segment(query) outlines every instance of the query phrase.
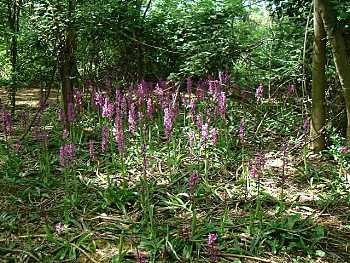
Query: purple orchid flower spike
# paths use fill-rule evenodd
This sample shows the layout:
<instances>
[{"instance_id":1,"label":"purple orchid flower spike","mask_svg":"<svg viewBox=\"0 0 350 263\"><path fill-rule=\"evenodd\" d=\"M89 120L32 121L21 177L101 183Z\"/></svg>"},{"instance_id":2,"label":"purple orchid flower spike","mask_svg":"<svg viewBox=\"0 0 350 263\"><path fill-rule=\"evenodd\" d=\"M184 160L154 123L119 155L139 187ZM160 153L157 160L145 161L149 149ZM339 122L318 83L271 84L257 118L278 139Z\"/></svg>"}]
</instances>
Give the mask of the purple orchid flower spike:
<instances>
[{"instance_id":1,"label":"purple orchid flower spike","mask_svg":"<svg viewBox=\"0 0 350 263\"><path fill-rule=\"evenodd\" d=\"M189 180L189 186L188 184L189 193L192 194L195 187L198 183L200 181L200 177L198 173L199 172L193 172L190 177Z\"/></svg>"},{"instance_id":2,"label":"purple orchid flower spike","mask_svg":"<svg viewBox=\"0 0 350 263\"><path fill-rule=\"evenodd\" d=\"M101 148L102 152L106 152L107 148L108 148L109 140L109 130L108 126L104 125L102 128L102 139Z\"/></svg>"},{"instance_id":3,"label":"purple orchid flower spike","mask_svg":"<svg viewBox=\"0 0 350 263\"><path fill-rule=\"evenodd\" d=\"M260 83L256 89L255 97L258 99L256 100L258 100L262 99L264 90L264 87L262 83Z\"/></svg>"},{"instance_id":4,"label":"purple orchid flower spike","mask_svg":"<svg viewBox=\"0 0 350 263\"><path fill-rule=\"evenodd\" d=\"M116 143L117 141L118 150L120 154L124 152L125 150L125 145L124 132L122 122L122 118L120 113L119 112L116 116L114 125L113 130L113 135L115 139Z\"/></svg>"},{"instance_id":5,"label":"purple orchid flower spike","mask_svg":"<svg viewBox=\"0 0 350 263\"><path fill-rule=\"evenodd\" d=\"M128 118L129 130L133 135L136 133L136 118L137 114L135 104L133 103L131 103L129 110Z\"/></svg>"},{"instance_id":6,"label":"purple orchid flower spike","mask_svg":"<svg viewBox=\"0 0 350 263\"><path fill-rule=\"evenodd\" d=\"M168 107L164 109L164 128L166 139L168 139L170 138L173 125L173 119L172 112L170 107Z\"/></svg>"},{"instance_id":7,"label":"purple orchid flower spike","mask_svg":"<svg viewBox=\"0 0 350 263\"><path fill-rule=\"evenodd\" d=\"M76 154L76 149L74 144L65 144L60 147L59 158L60 156L60 165L63 167L70 165L75 158Z\"/></svg>"},{"instance_id":8,"label":"purple orchid flower spike","mask_svg":"<svg viewBox=\"0 0 350 263\"><path fill-rule=\"evenodd\" d=\"M239 136L241 144L243 144L245 141L245 123L244 119L241 119L239 129Z\"/></svg>"},{"instance_id":9,"label":"purple orchid flower spike","mask_svg":"<svg viewBox=\"0 0 350 263\"><path fill-rule=\"evenodd\" d=\"M210 131L210 137L213 145L216 145L217 144L218 136L218 132L217 128L212 128Z\"/></svg>"},{"instance_id":10,"label":"purple orchid flower spike","mask_svg":"<svg viewBox=\"0 0 350 263\"><path fill-rule=\"evenodd\" d=\"M208 245L208 254L210 262L218 262L219 258L219 250L217 246L218 235L215 233L210 233L208 236L207 247Z\"/></svg>"}]
</instances>

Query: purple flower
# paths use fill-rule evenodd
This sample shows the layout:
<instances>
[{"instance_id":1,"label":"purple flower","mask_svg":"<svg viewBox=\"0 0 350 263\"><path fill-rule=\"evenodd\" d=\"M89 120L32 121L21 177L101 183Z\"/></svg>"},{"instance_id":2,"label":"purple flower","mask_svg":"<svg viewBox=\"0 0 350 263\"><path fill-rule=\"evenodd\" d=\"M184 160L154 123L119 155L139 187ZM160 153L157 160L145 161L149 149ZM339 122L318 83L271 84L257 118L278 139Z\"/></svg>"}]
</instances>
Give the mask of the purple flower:
<instances>
[{"instance_id":1,"label":"purple flower","mask_svg":"<svg viewBox=\"0 0 350 263\"><path fill-rule=\"evenodd\" d=\"M71 102L69 102L67 106L67 121L70 123L74 122L75 118L74 104Z\"/></svg>"},{"instance_id":2,"label":"purple flower","mask_svg":"<svg viewBox=\"0 0 350 263\"><path fill-rule=\"evenodd\" d=\"M65 144L60 147L60 154L59 152L60 158L60 165L63 167L67 166L72 163L72 162L75 158L75 155L76 149L74 144Z\"/></svg>"},{"instance_id":3,"label":"purple flower","mask_svg":"<svg viewBox=\"0 0 350 263\"><path fill-rule=\"evenodd\" d=\"M188 184L189 193L192 194L194 188L198 183L200 179L198 172L193 172L190 177L189 180L189 186Z\"/></svg>"},{"instance_id":4,"label":"purple flower","mask_svg":"<svg viewBox=\"0 0 350 263\"><path fill-rule=\"evenodd\" d=\"M127 101L125 96L122 96L121 102L120 109L122 115L126 116L128 111L127 106Z\"/></svg>"},{"instance_id":5,"label":"purple flower","mask_svg":"<svg viewBox=\"0 0 350 263\"><path fill-rule=\"evenodd\" d=\"M95 159L95 154L94 143L96 143L92 140L90 140L88 144L89 152L89 157L91 161L94 161Z\"/></svg>"},{"instance_id":6,"label":"purple flower","mask_svg":"<svg viewBox=\"0 0 350 263\"><path fill-rule=\"evenodd\" d=\"M258 152L255 157L255 162L257 170L259 170L259 171L264 168L265 164L266 163L264 154L260 152Z\"/></svg>"},{"instance_id":7,"label":"purple flower","mask_svg":"<svg viewBox=\"0 0 350 263\"><path fill-rule=\"evenodd\" d=\"M59 235L63 233L65 229L65 227L63 223L58 223L53 227L55 228L55 232Z\"/></svg>"},{"instance_id":8,"label":"purple flower","mask_svg":"<svg viewBox=\"0 0 350 263\"><path fill-rule=\"evenodd\" d=\"M105 98L104 104L102 108L102 116L109 119L110 120L112 119L114 111L114 105L111 101L110 103L108 98Z\"/></svg>"},{"instance_id":9,"label":"purple flower","mask_svg":"<svg viewBox=\"0 0 350 263\"><path fill-rule=\"evenodd\" d=\"M196 118L197 126L199 130L202 130L203 122L202 121L202 117L201 113L198 113L197 117Z\"/></svg>"},{"instance_id":10,"label":"purple flower","mask_svg":"<svg viewBox=\"0 0 350 263\"><path fill-rule=\"evenodd\" d=\"M344 146L340 147L339 151L342 155L346 155L348 152L349 151L347 146Z\"/></svg>"},{"instance_id":11,"label":"purple flower","mask_svg":"<svg viewBox=\"0 0 350 263\"><path fill-rule=\"evenodd\" d=\"M195 100L192 98L191 97L190 104L190 110L192 121L194 121L195 111L196 106L195 104Z\"/></svg>"},{"instance_id":12,"label":"purple flower","mask_svg":"<svg viewBox=\"0 0 350 263\"><path fill-rule=\"evenodd\" d=\"M137 251L136 260L137 263L144 263L146 262L144 253Z\"/></svg>"},{"instance_id":13,"label":"purple flower","mask_svg":"<svg viewBox=\"0 0 350 263\"><path fill-rule=\"evenodd\" d=\"M218 235L215 233L210 233L208 236L208 246L213 246L217 240L218 239Z\"/></svg>"},{"instance_id":14,"label":"purple flower","mask_svg":"<svg viewBox=\"0 0 350 263\"><path fill-rule=\"evenodd\" d=\"M80 91L79 90L75 90L74 95L75 103L78 111L81 112L82 112L82 95Z\"/></svg>"},{"instance_id":15,"label":"purple flower","mask_svg":"<svg viewBox=\"0 0 350 263\"><path fill-rule=\"evenodd\" d=\"M256 165L256 164L251 161L249 161L249 173L251 178L255 178L257 177L257 173L258 171Z\"/></svg>"},{"instance_id":16,"label":"purple flower","mask_svg":"<svg viewBox=\"0 0 350 263\"><path fill-rule=\"evenodd\" d=\"M218 110L221 115L222 119L226 118L225 117L226 105L226 99L225 92L220 92L218 96Z\"/></svg>"},{"instance_id":17,"label":"purple flower","mask_svg":"<svg viewBox=\"0 0 350 263\"><path fill-rule=\"evenodd\" d=\"M134 135L136 131L136 113L137 115L135 105L134 103L131 103L129 111L128 120L129 127L129 131Z\"/></svg>"},{"instance_id":18,"label":"purple flower","mask_svg":"<svg viewBox=\"0 0 350 263\"><path fill-rule=\"evenodd\" d=\"M170 107L168 107L164 109L164 129L166 138L169 139L171 134L173 124L172 113L170 109Z\"/></svg>"},{"instance_id":19,"label":"purple flower","mask_svg":"<svg viewBox=\"0 0 350 263\"><path fill-rule=\"evenodd\" d=\"M290 84L289 86L288 84L288 95L291 96L296 94L296 88L294 84Z\"/></svg>"},{"instance_id":20,"label":"purple flower","mask_svg":"<svg viewBox=\"0 0 350 263\"><path fill-rule=\"evenodd\" d=\"M102 139L101 148L102 152L105 152L107 150L109 142L109 129L107 125L104 125L102 128Z\"/></svg>"},{"instance_id":21,"label":"purple flower","mask_svg":"<svg viewBox=\"0 0 350 263\"><path fill-rule=\"evenodd\" d=\"M169 108L171 109L171 111L172 116L173 122L174 120L178 114L179 112L179 106L177 100L178 98L176 93L173 93L172 95L171 104L169 104Z\"/></svg>"},{"instance_id":22,"label":"purple flower","mask_svg":"<svg viewBox=\"0 0 350 263\"><path fill-rule=\"evenodd\" d=\"M115 139L116 143L117 141L118 149L119 153L123 153L125 148L124 141L124 133L122 124L122 120L120 114L117 114L115 120L114 126L113 129L113 135Z\"/></svg>"},{"instance_id":23,"label":"purple flower","mask_svg":"<svg viewBox=\"0 0 350 263\"><path fill-rule=\"evenodd\" d=\"M219 79L221 84L227 84L229 81L230 77L226 69L225 71L221 72L219 72Z\"/></svg>"},{"instance_id":24,"label":"purple flower","mask_svg":"<svg viewBox=\"0 0 350 263\"><path fill-rule=\"evenodd\" d=\"M74 144L67 144L66 147L66 154L70 159L74 159L75 157L75 153L76 149Z\"/></svg>"},{"instance_id":25,"label":"purple flower","mask_svg":"<svg viewBox=\"0 0 350 263\"><path fill-rule=\"evenodd\" d=\"M120 108L121 103L122 101L123 95L120 89L120 88L117 87L116 89L115 98L116 107L117 109Z\"/></svg>"},{"instance_id":26,"label":"purple flower","mask_svg":"<svg viewBox=\"0 0 350 263\"><path fill-rule=\"evenodd\" d=\"M208 81L209 88L208 89L209 93L215 96L219 93L220 89L219 84L220 83L216 80L212 81Z\"/></svg>"},{"instance_id":27,"label":"purple flower","mask_svg":"<svg viewBox=\"0 0 350 263\"><path fill-rule=\"evenodd\" d=\"M210 131L210 134L211 140L214 146L215 145L217 144L218 136L218 132L216 128L212 128Z\"/></svg>"},{"instance_id":28,"label":"purple flower","mask_svg":"<svg viewBox=\"0 0 350 263\"><path fill-rule=\"evenodd\" d=\"M4 130L6 136L10 135L10 134L12 130L12 120L11 115L8 111L4 111L2 115L3 115L2 118Z\"/></svg>"},{"instance_id":29,"label":"purple flower","mask_svg":"<svg viewBox=\"0 0 350 263\"><path fill-rule=\"evenodd\" d=\"M260 83L256 89L255 97L259 100L260 99L263 97L264 88L262 83Z\"/></svg>"},{"instance_id":30,"label":"purple flower","mask_svg":"<svg viewBox=\"0 0 350 263\"><path fill-rule=\"evenodd\" d=\"M210 233L208 236L208 243L207 241L208 249L208 255L211 262L217 262L218 260L219 255L219 251L217 246L216 244L218 237L216 233Z\"/></svg>"},{"instance_id":31,"label":"purple flower","mask_svg":"<svg viewBox=\"0 0 350 263\"><path fill-rule=\"evenodd\" d=\"M141 105L143 102L145 98L147 90L147 83L143 80L138 86L138 94L139 104Z\"/></svg>"},{"instance_id":32,"label":"purple flower","mask_svg":"<svg viewBox=\"0 0 350 263\"><path fill-rule=\"evenodd\" d=\"M206 121L208 124L209 125L211 121L211 114L210 110L208 106L205 107ZM216 118L215 113L214 114L214 118Z\"/></svg>"},{"instance_id":33,"label":"purple flower","mask_svg":"<svg viewBox=\"0 0 350 263\"><path fill-rule=\"evenodd\" d=\"M164 93L163 89L162 89L160 84L158 83L157 82L154 92L154 94L158 96L163 96L164 94Z\"/></svg>"},{"instance_id":34,"label":"purple flower","mask_svg":"<svg viewBox=\"0 0 350 263\"><path fill-rule=\"evenodd\" d=\"M241 144L243 144L245 140L245 123L243 119L241 119L239 129L239 136Z\"/></svg>"},{"instance_id":35,"label":"purple flower","mask_svg":"<svg viewBox=\"0 0 350 263\"><path fill-rule=\"evenodd\" d=\"M98 92L96 92L94 98L94 100L95 104L101 108L104 106L105 102L105 97L103 96L104 95Z\"/></svg>"},{"instance_id":36,"label":"purple flower","mask_svg":"<svg viewBox=\"0 0 350 263\"><path fill-rule=\"evenodd\" d=\"M202 126L201 137L202 137L202 141L204 142L208 139L209 131L209 127L208 123L206 123Z\"/></svg>"},{"instance_id":37,"label":"purple flower","mask_svg":"<svg viewBox=\"0 0 350 263\"><path fill-rule=\"evenodd\" d=\"M152 99L150 96L147 100L147 115L150 120L153 119L153 113L154 111Z\"/></svg>"},{"instance_id":38,"label":"purple flower","mask_svg":"<svg viewBox=\"0 0 350 263\"><path fill-rule=\"evenodd\" d=\"M105 96L105 95L99 92L96 92L95 94L94 101L97 107L98 106L101 110L105 104L106 97Z\"/></svg>"}]
</instances>

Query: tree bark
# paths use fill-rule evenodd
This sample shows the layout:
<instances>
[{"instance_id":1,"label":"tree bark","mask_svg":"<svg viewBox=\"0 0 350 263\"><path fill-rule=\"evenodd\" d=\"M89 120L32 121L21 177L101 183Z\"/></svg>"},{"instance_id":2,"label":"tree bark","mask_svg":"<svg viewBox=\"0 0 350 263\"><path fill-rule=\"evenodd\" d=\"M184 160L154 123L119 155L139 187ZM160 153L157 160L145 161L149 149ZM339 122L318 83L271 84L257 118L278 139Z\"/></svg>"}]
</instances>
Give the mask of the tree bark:
<instances>
[{"instance_id":1,"label":"tree bark","mask_svg":"<svg viewBox=\"0 0 350 263\"><path fill-rule=\"evenodd\" d=\"M327 84L325 75L326 53L326 33L323 24L320 12L320 0L314 0L314 40L312 62L312 98L311 127L310 131L311 139L311 145L312 150L317 151L323 150L325 147L325 137L324 133L325 119L325 91Z\"/></svg>"},{"instance_id":2,"label":"tree bark","mask_svg":"<svg viewBox=\"0 0 350 263\"><path fill-rule=\"evenodd\" d=\"M11 75L12 81L10 91L11 111L12 115L14 114L16 106L17 79L18 69L18 61L17 63L18 51L17 44L18 44L19 22L20 11L21 1L19 0L14 0L13 2L9 4L9 15L8 20L10 29L12 36L10 42L10 58L12 69Z\"/></svg>"},{"instance_id":3,"label":"tree bark","mask_svg":"<svg viewBox=\"0 0 350 263\"><path fill-rule=\"evenodd\" d=\"M73 98L74 80L76 74L75 70L76 66L74 51L76 47L76 35L75 28L74 19L76 4L76 0L70 0L68 4L69 4L68 9L68 17L69 21L66 28L65 41L63 46L61 62L62 63L61 67L62 83L62 95L64 107L65 119L65 127L69 126L67 121L68 113L68 104L73 102Z\"/></svg>"},{"instance_id":4,"label":"tree bark","mask_svg":"<svg viewBox=\"0 0 350 263\"><path fill-rule=\"evenodd\" d=\"M327 36L331 44L332 48L334 61L336 66L336 70L341 84L344 95L347 115L347 125L346 134L347 144L350 145L350 67L348 55L346 50L346 46L344 37L342 32L337 26L337 17L335 11L328 0L319 0L320 4L320 10L325 30L326 30Z\"/></svg>"}]
</instances>

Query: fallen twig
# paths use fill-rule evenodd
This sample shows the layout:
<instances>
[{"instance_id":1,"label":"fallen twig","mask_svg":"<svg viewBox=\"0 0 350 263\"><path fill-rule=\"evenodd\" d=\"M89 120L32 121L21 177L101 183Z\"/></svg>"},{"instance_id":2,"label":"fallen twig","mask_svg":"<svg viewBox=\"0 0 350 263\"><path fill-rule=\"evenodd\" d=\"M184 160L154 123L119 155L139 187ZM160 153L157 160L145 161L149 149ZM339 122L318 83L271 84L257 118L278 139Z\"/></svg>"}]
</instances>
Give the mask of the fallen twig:
<instances>
[{"instance_id":1,"label":"fallen twig","mask_svg":"<svg viewBox=\"0 0 350 263\"><path fill-rule=\"evenodd\" d=\"M258 257L252 256L243 255L237 254L221 253L219 255L223 257L231 259L234 258L242 258L249 259L262 262L273 263L274 261Z\"/></svg>"}]
</instances>

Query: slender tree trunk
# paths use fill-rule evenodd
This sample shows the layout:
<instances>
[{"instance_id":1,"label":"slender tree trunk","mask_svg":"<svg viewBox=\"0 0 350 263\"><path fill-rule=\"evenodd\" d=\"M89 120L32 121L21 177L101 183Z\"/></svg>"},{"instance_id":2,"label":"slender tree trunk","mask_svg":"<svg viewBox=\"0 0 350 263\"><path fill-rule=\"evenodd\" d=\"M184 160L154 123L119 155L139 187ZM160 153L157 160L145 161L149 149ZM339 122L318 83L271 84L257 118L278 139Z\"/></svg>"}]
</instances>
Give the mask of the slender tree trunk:
<instances>
[{"instance_id":1,"label":"slender tree trunk","mask_svg":"<svg viewBox=\"0 0 350 263\"><path fill-rule=\"evenodd\" d=\"M68 104L73 102L73 93L75 73L76 64L75 60L74 51L76 47L76 35L74 21L74 17L76 4L76 0L70 0L68 8L69 21L66 30L65 41L62 53L61 65L62 85L62 95L64 106L65 118L67 121L68 109ZM68 122L66 121L65 125L68 126Z\"/></svg>"},{"instance_id":2,"label":"slender tree trunk","mask_svg":"<svg viewBox=\"0 0 350 263\"><path fill-rule=\"evenodd\" d=\"M310 128L311 136L311 148L316 151L319 151L325 148L325 137L324 133L325 119L325 91L327 84L325 75L326 53L326 35L319 9L320 0L314 0L314 41L312 61L312 95L311 130Z\"/></svg>"},{"instance_id":3,"label":"slender tree trunk","mask_svg":"<svg viewBox=\"0 0 350 263\"><path fill-rule=\"evenodd\" d=\"M345 40L342 32L337 26L337 18L336 13L331 5L329 0L319 0L320 4L320 9L323 22L327 35L332 47L333 55L335 63L338 76L343 90L347 115L347 125L346 134L347 144L350 145L350 67L348 53L347 55Z\"/></svg>"},{"instance_id":4,"label":"slender tree trunk","mask_svg":"<svg viewBox=\"0 0 350 263\"><path fill-rule=\"evenodd\" d=\"M18 50L17 46L18 40L17 41L19 30L19 21L21 1L17 0L14 0L13 2L9 4L9 25L12 36L10 42L10 57L12 69L11 76L12 74L12 82L10 90L11 112L13 114L14 114L16 106L17 79L18 70L17 61L18 54Z\"/></svg>"}]
</instances>

